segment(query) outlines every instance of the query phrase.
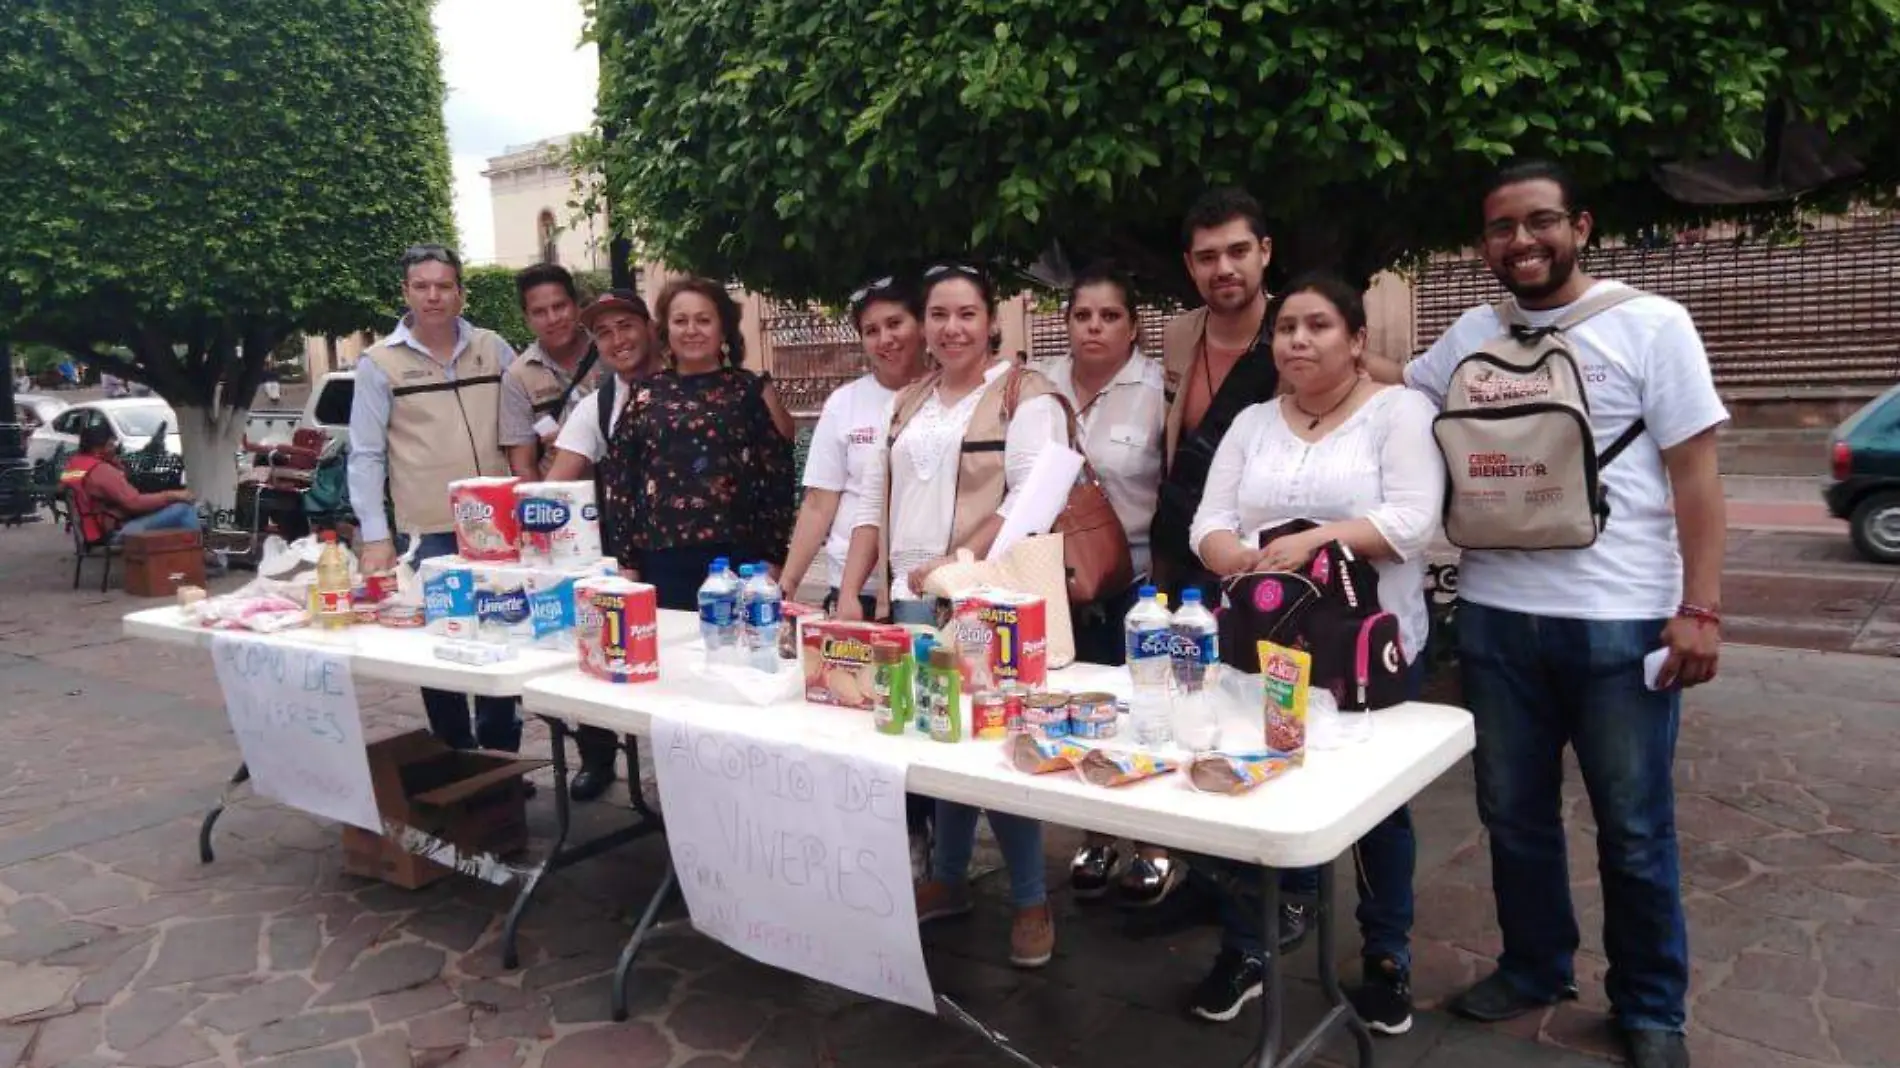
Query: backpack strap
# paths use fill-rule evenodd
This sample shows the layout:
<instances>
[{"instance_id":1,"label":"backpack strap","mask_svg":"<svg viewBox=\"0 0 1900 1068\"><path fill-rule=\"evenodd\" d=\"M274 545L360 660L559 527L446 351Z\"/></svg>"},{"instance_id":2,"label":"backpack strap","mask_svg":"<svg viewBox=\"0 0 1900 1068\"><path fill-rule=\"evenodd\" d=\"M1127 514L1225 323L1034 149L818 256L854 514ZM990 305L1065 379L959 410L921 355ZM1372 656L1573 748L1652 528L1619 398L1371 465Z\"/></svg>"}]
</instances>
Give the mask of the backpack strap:
<instances>
[{"instance_id":1,"label":"backpack strap","mask_svg":"<svg viewBox=\"0 0 1900 1068\"><path fill-rule=\"evenodd\" d=\"M596 391L598 428L603 440L611 440L611 427L617 383L617 376L610 374L603 377L603 381Z\"/></svg>"},{"instance_id":2,"label":"backpack strap","mask_svg":"<svg viewBox=\"0 0 1900 1068\"><path fill-rule=\"evenodd\" d=\"M1606 467L1625 451L1646 429L1646 421L1639 417L1600 454L1597 461L1599 470Z\"/></svg>"},{"instance_id":3,"label":"backpack strap","mask_svg":"<svg viewBox=\"0 0 1900 1068\"><path fill-rule=\"evenodd\" d=\"M1645 291L1626 285L1619 285L1595 293L1574 304L1553 322L1541 328L1533 328L1515 297L1507 296L1493 307L1500 322L1510 329L1524 328L1539 333L1568 331L1597 315L1628 302L1650 294Z\"/></svg>"}]
</instances>

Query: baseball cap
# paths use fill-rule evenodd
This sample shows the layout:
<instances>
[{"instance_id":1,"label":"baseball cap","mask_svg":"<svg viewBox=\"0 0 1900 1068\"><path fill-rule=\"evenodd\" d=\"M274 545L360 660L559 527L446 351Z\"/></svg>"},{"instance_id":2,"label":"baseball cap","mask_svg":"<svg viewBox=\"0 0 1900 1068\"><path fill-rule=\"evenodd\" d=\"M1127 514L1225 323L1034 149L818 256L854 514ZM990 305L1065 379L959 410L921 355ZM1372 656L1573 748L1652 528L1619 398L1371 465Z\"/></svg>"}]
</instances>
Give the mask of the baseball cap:
<instances>
[{"instance_id":1,"label":"baseball cap","mask_svg":"<svg viewBox=\"0 0 1900 1068\"><path fill-rule=\"evenodd\" d=\"M607 311L618 310L630 313L650 323L652 318L646 303L640 295L629 289L613 289L601 294L581 312L580 321L583 327L591 330L598 316Z\"/></svg>"}]
</instances>

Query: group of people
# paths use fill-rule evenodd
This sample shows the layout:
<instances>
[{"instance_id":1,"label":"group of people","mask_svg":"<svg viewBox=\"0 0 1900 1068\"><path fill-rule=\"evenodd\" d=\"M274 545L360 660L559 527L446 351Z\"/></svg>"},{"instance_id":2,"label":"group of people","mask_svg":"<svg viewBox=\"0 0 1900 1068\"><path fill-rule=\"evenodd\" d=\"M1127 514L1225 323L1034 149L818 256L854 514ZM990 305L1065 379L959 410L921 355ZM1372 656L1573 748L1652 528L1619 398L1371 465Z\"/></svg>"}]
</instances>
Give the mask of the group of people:
<instances>
[{"instance_id":1,"label":"group of people","mask_svg":"<svg viewBox=\"0 0 1900 1068\"><path fill-rule=\"evenodd\" d=\"M815 577L838 618L937 619L927 578L963 549L986 553L1044 446L1073 445L1088 458L1125 530L1140 579L1176 595L1192 587L1218 605L1222 579L1251 571L1299 569L1335 540L1376 565L1381 606L1398 617L1411 694L1421 687L1428 630L1423 567L1445 504L1447 472L1432 429L1457 363L1506 327L1493 307L1473 308L1422 356L1402 365L1372 353L1360 290L1330 274L1299 278L1271 297L1264 286L1273 249L1259 204L1241 190L1215 190L1191 207L1180 231L1184 265L1204 303L1167 324L1160 354L1142 353L1134 284L1110 265L1084 269L1066 296L1070 355L1036 371L1000 357L995 284L982 266L954 261L866 283L848 303L872 371L826 400L794 507L793 424L768 377L746 369L738 307L721 284L689 277L667 283L651 315L638 294L613 290L581 309L571 277L548 264L522 271L517 284L536 342L518 357L497 335L464 322L458 260L442 246L413 247L402 261L409 314L359 362L349 475L369 569L454 551L444 483L478 474L598 479L606 545L628 573L656 586L661 607L688 610L713 558L768 561L791 596ZM1696 329L1679 304L1644 293L1566 332L1586 382L1591 435L1601 447L1641 418L1645 428L1603 477L1613 517L1589 549L1464 554L1458 640L1465 695L1476 721L1478 807L1490 840L1503 949L1496 971L1453 1002L1474 1020L1501 1021L1575 995L1576 928L1560 806L1563 748L1574 748L1596 819L1612 1009L1641 1068L1686 1065L1682 1033L1688 968L1671 779L1681 688L1714 677L1718 650L1723 519L1714 434L1725 418ZM1256 874L1234 865L1091 836L1071 866L1073 892L1219 924L1223 947L1187 1008L1206 1020L1228 1021L1261 992L1268 949ZM1590 278L1578 262L1593 223L1564 171L1546 163L1501 171L1481 197L1483 258L1534 329L1617 282ZM1374 1030L1399 1034L1411 1026L1409 941L1416 848L1410 811L1399 808L1355 848L1364 967L1353 1003ZM1014 908L1008 955L1022 968L1047 963L1056 945L1038 822L992 811ZM978 811L960 803L912 801L913 828L929 828L929 861L915 893L920 923L966 913ZM521 730L513 703L478 699L473 732L464 697L425 691L431 726L450 744L517 748ZM1116 664L1133 589L1071 607L1080 657ZM1305 936L1317 871L1283 873L1287 900L1271 937L1282 952ZM597 797L616 778L613 737L584 731L574 797ZM1659 686L1645 684L1644 657L1668 649Z\"/></svg>"}]
</instances>

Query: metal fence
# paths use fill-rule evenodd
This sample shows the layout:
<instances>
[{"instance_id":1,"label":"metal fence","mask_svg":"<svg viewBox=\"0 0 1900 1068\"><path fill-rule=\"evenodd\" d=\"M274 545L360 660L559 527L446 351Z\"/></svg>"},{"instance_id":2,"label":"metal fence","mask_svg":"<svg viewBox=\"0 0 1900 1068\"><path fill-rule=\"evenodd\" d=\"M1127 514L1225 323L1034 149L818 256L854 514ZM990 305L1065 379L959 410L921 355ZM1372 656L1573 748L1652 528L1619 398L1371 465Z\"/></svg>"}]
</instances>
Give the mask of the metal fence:
<instances>
[{"instance_id":1,"label":"metal fence","mask_svg":"<svg viewBox=\"0 0 1900 1068\"><path fill-rule=\"evenodd\" d=\"M1900 381L1900 213L1870 211L1808 222L1792 239L1757 238L1744 234L1713 239L1694 231L1653 242L1595 248L1584 256L1587 270L1675 299L1690 311L1709 351L1717 384L1726 390L1793 394L1815 386L1875 390ZM1473 257L1435 260L1422 271L1414 288L1417 339L1421 350L1440 335L1467 307L1500 299L1504 293L1480 260Z\"/></svg>"}]
</instances>

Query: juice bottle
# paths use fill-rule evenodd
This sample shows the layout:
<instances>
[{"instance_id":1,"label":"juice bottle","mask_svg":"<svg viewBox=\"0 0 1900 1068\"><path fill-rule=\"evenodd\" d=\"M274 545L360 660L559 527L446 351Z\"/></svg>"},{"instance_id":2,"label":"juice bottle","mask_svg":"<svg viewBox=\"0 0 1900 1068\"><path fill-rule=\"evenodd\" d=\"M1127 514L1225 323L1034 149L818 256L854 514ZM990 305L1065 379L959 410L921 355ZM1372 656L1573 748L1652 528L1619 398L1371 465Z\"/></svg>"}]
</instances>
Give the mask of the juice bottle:
<instances>
[{"instance_id":1,"label":"juice bottle","mask_svg":"<svg viewBox=\"0 0 1900 1068\"><path fill-rule=\"evenodd\" d=\"M914 693L907 653L903 643L881 641L872 646L875 668L873 694L873 711L874 725L880 733L899 735L906 729L914 713Z\"/></svg>"},{"instance_id":2,"label":"juice bottle","mask_svg":"<svg viewBox=\"0 0 1900 1068\"><path fill-rule=\"evenodd\" d=\"M934 741L955 743L962 740L963 730L961 702L961 680L957 652L945 646L937 646L931 650L927 681L929 700L929 734Z\"/></svg>"},{"instance_id":3,"label":"juice bottle","mask_svg":"<svg viewBox=\"0 0 1900 1068\"><path fill-rule=\"evenodd\" d=\"M338 629L350 625L353 620L349 562L332 529L322 533L323 547L319 558L313 592L313 622L325 629Z\"/></svg>"}]
</instances>

